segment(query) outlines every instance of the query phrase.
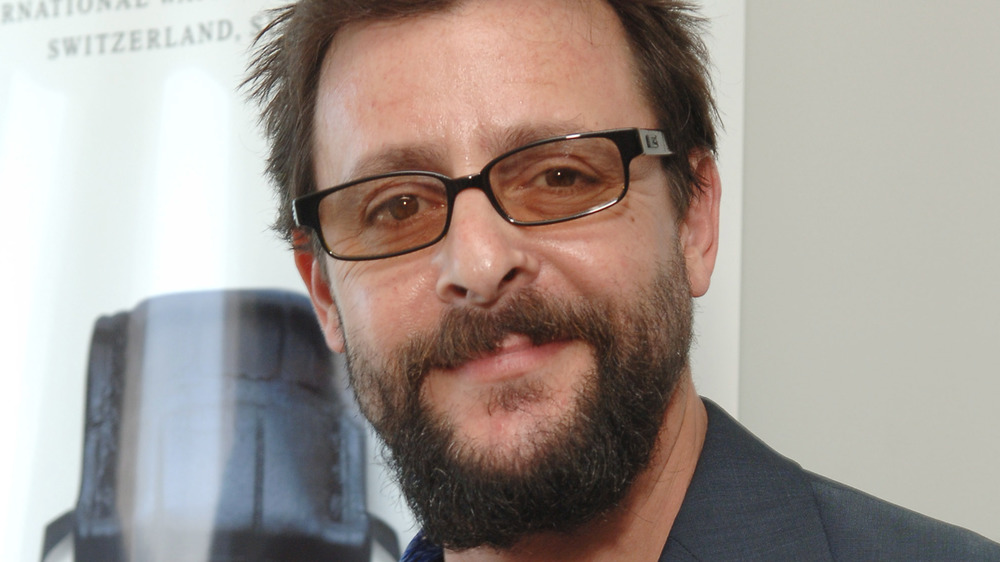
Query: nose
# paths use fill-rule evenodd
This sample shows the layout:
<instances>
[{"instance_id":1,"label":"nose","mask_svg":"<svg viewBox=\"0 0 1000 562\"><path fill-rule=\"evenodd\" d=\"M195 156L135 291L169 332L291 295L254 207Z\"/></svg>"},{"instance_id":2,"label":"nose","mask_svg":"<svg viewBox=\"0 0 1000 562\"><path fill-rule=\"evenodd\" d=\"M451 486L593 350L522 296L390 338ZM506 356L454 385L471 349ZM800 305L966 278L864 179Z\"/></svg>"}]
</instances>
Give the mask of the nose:
<instances>
[{"instance_id":1,"label":"nose","mask_svg":"<svg viewBox=\"0 0 1000 562\"><path fill-rule=\"evenodd\" d=\"M440 272L436 285L437 297L450 304L469 306L488 307L502 300L503 296L531 283L538 275L538 260L525 243L529 230L510 224L497 213L484 193L476 188L463 191L456 196L449 231L440 243L434 260Z\"/></svg>"}]
</instances>

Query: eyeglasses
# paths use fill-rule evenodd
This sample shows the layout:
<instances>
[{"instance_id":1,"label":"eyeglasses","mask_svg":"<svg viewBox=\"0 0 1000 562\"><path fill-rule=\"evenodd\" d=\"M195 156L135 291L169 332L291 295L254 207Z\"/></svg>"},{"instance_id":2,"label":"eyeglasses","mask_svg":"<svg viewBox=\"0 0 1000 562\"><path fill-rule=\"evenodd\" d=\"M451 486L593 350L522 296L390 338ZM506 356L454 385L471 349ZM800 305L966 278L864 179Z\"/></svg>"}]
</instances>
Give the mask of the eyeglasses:
<instances>
[{"instance_id":1,"label":"eyeglasses","mask_svg":"<svg viewBox=\"0 0 1000 562\"><path fill-rule=\"evenodd\" d=\"M639 155L666 156L671 154L662 131L632 128L573 134L537 141L505 153L487 163L479 174L455 178L428 171L400 171L359 179L297 198L292 202L296 226L310 228L316 232L323 247L332 257L343 260L371 260L396 256L428 247L441 240L448 230L456 197L465 188L478 188L485 193L495 210L509 223L521 226L543 225L573 220L609 208L624 198L628 188L630 162Z\"/></svg>"}]
</instances>

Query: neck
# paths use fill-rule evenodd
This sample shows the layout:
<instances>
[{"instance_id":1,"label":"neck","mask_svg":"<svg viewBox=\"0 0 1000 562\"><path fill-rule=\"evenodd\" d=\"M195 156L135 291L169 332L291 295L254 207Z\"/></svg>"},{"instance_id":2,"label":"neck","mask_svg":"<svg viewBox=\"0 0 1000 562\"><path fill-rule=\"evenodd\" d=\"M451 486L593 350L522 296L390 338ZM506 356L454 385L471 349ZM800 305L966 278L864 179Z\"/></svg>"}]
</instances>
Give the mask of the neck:
<instances>
[{"instance_id":1,"label":"neck","mask_svg":"<svg viewBox=\"0 0 1000 562\"><path fill-rule=\"evenodd\" d=\"M528 537L509 550L499 551L486 548L474 549L460 552L446 551L445 557L448 562L569 561L655 560L660 555L689 485L703 445L707 426L707 415L703 404L694 389L691 377L688 373L681 381L670 400L650 466L636 480L621 506L604 518L589 524L571 534L544 534Z\"/></svg>"}]
</instances>

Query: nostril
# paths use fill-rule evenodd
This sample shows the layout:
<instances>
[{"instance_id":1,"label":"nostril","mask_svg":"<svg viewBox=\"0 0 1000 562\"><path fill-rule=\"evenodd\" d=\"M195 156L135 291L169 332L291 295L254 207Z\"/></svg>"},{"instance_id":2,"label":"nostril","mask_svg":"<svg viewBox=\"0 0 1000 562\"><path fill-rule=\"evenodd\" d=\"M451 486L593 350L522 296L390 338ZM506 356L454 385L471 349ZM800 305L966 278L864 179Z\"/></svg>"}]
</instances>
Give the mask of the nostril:
<instances>
[{"instance_id":1,"label":"nostril","mask_svg":"<svg viewBox=\"0 0 1000 562\"><path fill-rule=\"evenodd\" d=\"M507 282L511 281L516 277L517 273L517 268L513 268L503 277L502 281Z\"/></svg>"}]
</instances>

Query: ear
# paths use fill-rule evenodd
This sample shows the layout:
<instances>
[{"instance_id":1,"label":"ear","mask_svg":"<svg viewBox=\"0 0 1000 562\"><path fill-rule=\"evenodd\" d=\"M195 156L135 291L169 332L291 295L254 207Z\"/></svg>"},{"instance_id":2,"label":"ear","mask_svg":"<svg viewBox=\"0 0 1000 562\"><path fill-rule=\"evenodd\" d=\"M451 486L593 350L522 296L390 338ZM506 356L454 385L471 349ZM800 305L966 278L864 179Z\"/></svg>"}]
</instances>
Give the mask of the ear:
<instances>
[{"instance_id":1,"label":"ear","mask_svg":"<svg viewBox=\"0 0 1000 562\"><path fill-rule=\"evenodd\" d=\"M719 218L721 191L721 184L716 163L711 152L704 150L695 150L689 156L690 165L701 185L696 191L680 224L679 235L688 274L692 297L700 297L708 290L717 255L719 234Z\"/></svg>"},{"instance_id":2,"label":"ear","mask_svg":"<svg viewBox=\"0 0 1000 562\"><path fill-rule=\"evenodd\" d=\"M344 341L343 332L335 301L330 290L329 284L323 271L325 256L316 256L311 251L296 249L294 253L295 264L308 291L321 328L324 334L328 347L333 351L341 354L344 350Z\"/></svg>"}]
</instances>

